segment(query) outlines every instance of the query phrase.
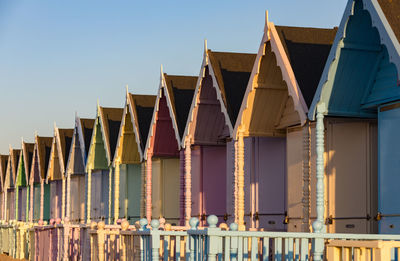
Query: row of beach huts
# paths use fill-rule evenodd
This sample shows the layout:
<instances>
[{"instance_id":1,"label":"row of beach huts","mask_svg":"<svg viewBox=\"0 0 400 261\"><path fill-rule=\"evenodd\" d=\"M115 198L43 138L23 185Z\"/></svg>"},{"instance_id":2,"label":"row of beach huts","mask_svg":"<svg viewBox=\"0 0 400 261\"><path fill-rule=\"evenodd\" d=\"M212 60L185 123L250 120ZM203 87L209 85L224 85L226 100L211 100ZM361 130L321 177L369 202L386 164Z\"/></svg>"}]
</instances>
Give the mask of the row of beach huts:
<instances>
[{"instance_id":1,"label":"row of beach huts","mask_svg":"<svg viewBox=\"0 0 400 261\"><path fill-rule=\"evenodd\" d=\"M223 52L208 49L206 41L199 76L168 75L161 66L159 89L155 95L137 95L126 90L124 108L103 107L98 103L95 117L89 120L75 116L75 127L67 129L54 126L54 136L46 137L36 134L33 144L22 140L21 148L10 148L9 155L0 155L0 215L2 227L9 229L0 238L10 241L3 252L24 252L18 257L36 256L35 260L85 258L70 249L75 245L68 241L55 257L42 249L47 239L36 235L47 227L86 227L95 236L96 224L113 232L114 240L123 234L114 233L122 222L127 230L144 229L152 219L160 220L162 229L187 231L196 219L200 228L235 223L239 231L263 231L331 233L357 234L362 239L364 234L400 234L400 79L400 2L386 0L349 0L339 27L330 29L278 26L268 20L268 13L259 49L256 54ZM117 259L123 256L107 256L107 251L96 243L103 244L105 239L90 240L90 258ZM28 239L29 248L16 250L20 241ZM17 227L26 226L27 235L18 237ZM155 260L155 255L145 256L141 260ZM93 254L94 249L106 254ZM286 244L280 251L290 249ZM11 244L11 232L15 235ZM159 226L152 223L153 230Z\"/></svg>"}]
</instances>

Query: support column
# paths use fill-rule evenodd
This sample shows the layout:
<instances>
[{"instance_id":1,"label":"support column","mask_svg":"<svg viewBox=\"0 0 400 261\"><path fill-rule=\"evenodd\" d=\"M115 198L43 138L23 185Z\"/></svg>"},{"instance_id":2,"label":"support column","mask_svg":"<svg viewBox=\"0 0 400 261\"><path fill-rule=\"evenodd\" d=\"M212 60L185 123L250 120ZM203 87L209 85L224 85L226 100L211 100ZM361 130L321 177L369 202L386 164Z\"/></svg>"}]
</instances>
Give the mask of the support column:
<instances>
[{"instance_id":1,"label":"support column","mask_svg":"<svg viewBox=\"0 0 400 261\"><path fill-rule=\"evenodd\" d=\"M146 176L146 217L148 221L149 225L150 224L152 217L152 153L150 152L147 153Z\"/></svg>"},{"instance_id":2,"label":"support column","mask_svg":"<svg viewBox=\"0 0 400 261\"><path fill-rule=\"evenodd\" d=\"M64 174L63 173L62 182L62 198L61 215L61 219L64 219L65 217L66 198L66 182Z\"/></svg>"},{"instance_id":3,"label":"support column","mask_svg":"<svg viewBox=\"0 0 400 261\"><path fill-rule=\"evenodd\" d=\"M66 200L66 218L67 216L70 221L71 215L71 182L71 175L69 171L67 173L67 186L66 195L67 193ZM76 193L81 193L78 191L76 191Z\"/></svg>"},{"instance_id":4,"label":"support column","mask_svg":"<svg viewBox=\"0 0 400 261\"><path fill-rule=\"evenodd\" d=\"M146 193L146 165L144 161L141 165L141 197L140 210L140 214L141 218L144 218L146 214L146 199L145 201Z\"/></svg>"},{"instance_id":5,"label":"support column","mask_svg":"<svg viewBox=\"0 0 400 261\"><path fill-rule=\"evenodd\" d=\"M87 187L87 224L90 224L91 220L91 190L92 170L90 167L88 170L87 176L88 174Z\"/></svg>"},{"instance_id":6,"label":"support column","mask_svg":"<svg viewBox=\"0 0 400 261\"><path fill-rule=\"evenodd\" d=\"M18 205L19 193L19 186L16 185L15 188L15 220L18 220L18 207L19 203Z\"/></svg>"},{"instance_id":7,"label":"support column","mask_svg":"<svg viewBox=\"0 0 400 261\"><path fill-rule=\"evenodd\" d=\"M41 185L40 202L40 216L39 220L42 220L43 222L44 206L44 180L41 181Z\"/></svg>"},{"instance_id":8,"label":"support column","mask_svg":"<svg viewBox=\"0 0 400 261\"><path fill-rule=\"evenodd\" d=\"M30 202L29 218L29 222L33 223L33 208L34 200L33 202L34 188L34 182L31 182L30 187L30 197L29 204Z\"/></svg>"},{"instance_id":9,"label":"support column","mask_svg":"<svg viewBox=\"0 0 400 261\"><path fill-rule=\"evenodd\" d=\"M316 177L317 181L316 188L316 204L317 218L313 224L313 228L315 233L321 233L325 231L324 218L324 157L324 122L325 104L320 102L317 106L317 111L316 120L317 118L316 127Z\"/></svg>"},{"instance_id":10,"label":"support column","mask_svg":"<svg viewBox=\"0 0 400 261\"><path fill-rule=\"evenodd\" d=\"M191 217L192 198L191 193L191 147L190 136L187 136L186 140L185 141L185 226L189 226L189 221Z\"/></svg>"},{"instance_id":11,"label":"support column","mask_svg":"<svg viewBox=\"0 0 400 261\"><path fill-rule=\"evenodd\" d=\"M311 154L310 143L311 145L310 135L311 131L310 129L310 125L307 121L303 128L303 197L302 201L303 205L303 215L302 228L302 232L310 232L310 217L311 209L310 204L311 200L310 193L311 189L310 186L311 168L310 164Z\"/></svg>"},{"instance_id":12,"label":"support column","mask_svg":"<svg viewBox=\"0 0 400 261\"><path fill-rule=\"evenodd\" d=\"M108 200L108 224L111 224L112 222L112 180L113 168L111 165L109 168L109 183Z\"/></svg>"},{"instance_id":13,"label":"support column","mask_svg":"<svg viewBox=\"0 0 400 261\"><path fill-rule=\"evenodd\" d=\"M237 208L238 216L237 220L238 226L238 230L241 231L245 231L244 216L244 162L244 127L240 125L238 132L238 145L237 143L238 154L237 158L238 170L237 175L238 175L237 179L238 183L237 190L237 194L238 210Z\"/></svg>"},{"instance_id":14,"label":"support column","mask_svg":"<svg viewBox=\"0 0 400 261\"><path fill-rule=\"evenodd\" d=\"M234 212L234 222L236 223L238 222L237 217L238 219L238 199L237 195L238 177L238 164L237 166L238 158L238 141L236 140L232 141L234 142L234 174L233 172L234 177L233 194L234 202L233 200L234 208L233 206Z\"/></svg>"},{"instance_id":15,"label":"support column","mask_svg":"<svg viewBox=\"0 0 400 261\"><path fill-rule=\"evenodd\" d=\"M8 199L8 188L6 188L4 192L4 205L3 210L4 220L7 220L8 222L7 215L7 209L8 201L7 203Z\"/></svg>"},{"instance_id":16,"label":"support column","mask_svg":"<svg viewBox=\"0 0 400 261\"><path fill-rule=\"evenodd\" d=\"M185 225L185 152L186 151L182 150L180 152L180 200L179 204L180 208L180 225L183 226Z\"/></svg>"},{"instance_id":17,"label":"support column","mask_svg":"<svg viewBox=\"0 0 400 261\"><path fill-rule=\"evenodd\" d=\"M120 201L119 197L120 187L120 163L118 159L115 164L115 179L114 198L114 224L116 224L116 222L119 217L119 209Z\"/></svg>"},{"instance_id":18,"label":"support column","mask_svg":"<svg viewBox=\"0 0 400 261\"><path fill-rule=\"evenodd\" d=\"M26 222L30 221L29 220L29 214L30 204L29 206L30 202L30 192L31 188L30 188L29 184L26 184L27 190L26 197L25 201L26 200L25 221Z\"/></svg>"}]
</instances>

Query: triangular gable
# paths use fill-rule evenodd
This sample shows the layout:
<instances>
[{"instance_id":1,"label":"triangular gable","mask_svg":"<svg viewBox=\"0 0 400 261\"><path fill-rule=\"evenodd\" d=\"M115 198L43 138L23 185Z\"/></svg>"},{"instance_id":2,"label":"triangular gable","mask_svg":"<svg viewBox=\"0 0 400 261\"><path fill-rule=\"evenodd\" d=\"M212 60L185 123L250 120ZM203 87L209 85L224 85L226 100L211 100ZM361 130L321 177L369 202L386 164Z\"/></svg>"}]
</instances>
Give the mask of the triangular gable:
<instances>
[{"instance_id":1,"label":"triangular gable","mask_svg":"<svg viewBox=\"0 0 400 261\"><path fill-rule=\"evenodd\" d=\"M146 158L146 155L142 155L145 148L149 131L150 125L152 121L152 117L157 96L153 95L136 95L129 92L128 97L129 107L132 114L131 116L133 119L135 126L137 135L139 139L140 145L141 150L142 160Z\"/></svg>"},{"instance_id":2,"label":"triangular gable","mask_svg":"<svg viewBox=\"0 0 400 261\"><path fill-rule=\"evenodd\" d=\"M6 171L7 173L8 161L9 155L0 155L0 181L1 183L0 192L4 191L5 187Z\"/></svg>"},{"instance_id":3,"label":"triangular gable","mask_svg":"<svg viewBox=\"0 0 400 261\"><path fill-rule=\"evenodd\" d=\"M33 152L33 148L34 144L28 143L24 143L26 142L22 141L22 148L19 157L17 172L16 181L16 186L27 186L29 182L27 178L29 170L29 165L27 165L29 161L29 155L27 151L31 148ZM24 160L26 156L27 160Z\"/></svg>"},{"instance_id":4,"label":"triangular gable","mask_svg":"<svg viewBox=\"0 0 400 261\"><path fill-rule=\"evenodd\" d=\"M237 116L250 75L256 55L252 54L221 52L216 52L209 50L205 47L203 61L193 98L184 133L182 140L182 147L185 146L185 137L190 137L190 143L207 144L213 144L224 143L226 138L232 136L233 125L236 121ZM203 127L199 128L198 121L200 120ZM199 107L205 107L204 111ZM206 117L211 115L215 117Z\"/></svg>"},{"instance_id":5,"label":"triangular gable","mask_svg":"<svg viewBox=\"0 0 400 261\"><path fill-rule=\"evenodd\" d=\"M54 130L54 135L51 147L49 161L46 173L46 182L56 180L60 180L62 177L59 155L56 135L57 137L57 127L55 127Z\"/></svg>"},{"instance_id":6,"label":"triangular gable","mask_svg":"<svg viewBox=\"0 0 400 261\"><path fill-rule=\"evenodd\" d=\"M306 114L310 103L315 91L327 57L337 29L304 28L300 27L276 26L271 22L266 21L264 32L256 59L241 107L234 131L234 137L236 137L239 127L244 126L244 136L282 136L286 133L285 128L293 125L304 124L307 118ZM306 94L306 101L302 93Z\"/></svg>"},{"instance_id":7,"label":"triangular gable","mask_svg":"<svg viewBox=\"0 0 400 261\"><path fill-rule=\"evenodd\" d=\"M135 109L132 107L135 107L133 99L127 89L124 109L118 137L117 146L113 160L114 164L118 162L120 164L133 164L140 163L143 159L143 152L141 148L140 141L140 135L138 129L138 124L136 119L135 121Z\"/></svg>"},{"instance_id":8,"label":"triangular gable","mask_svg":"<svg viewBox=\"0 0 400 261\"><path fill-rule=\"evenodd\" d=\"M71 147L73 137L74 129L67 129L57 128L56 137L57 147L59 155L60 164L61 170L63 174L65 173L68 160L69 154Z\"/></svg>"},{"instance_id":9,"label":"triangular gable","mask_svg":"<svg viewBox=\"0 0 400 261\"><path fill-rule=\"evenodd\" d=\"M326 109L326 114L334 116L365 117L370 118L376 117L376 105L400 99L400 91L398 77L400 70L400 47L399 40L400 32L399 28L400 20L399 14L400 10L400 5L398 1L378 0L349 0L346 7L333 45L328 58L308 115L311 120L315 120L315 112L317 103L324 102Z\"/></svg>"},{"instance_id":10,"label":"triangular gable","mask_svg":"<svg viewBox=\"0 0 400 261\"><path fill-rule=\"evenodd\" d=\"M67 161L65 175L69 173L73 175L76 174L85 174L85 167L87 156L87 152L90 146L90 141L93 131L93 126L96 120L92 119L87 119L79 118L76 114L75 121L75 127L73 130L72 138L70 148L68 151Z\"/></svg>"}]
</instances>

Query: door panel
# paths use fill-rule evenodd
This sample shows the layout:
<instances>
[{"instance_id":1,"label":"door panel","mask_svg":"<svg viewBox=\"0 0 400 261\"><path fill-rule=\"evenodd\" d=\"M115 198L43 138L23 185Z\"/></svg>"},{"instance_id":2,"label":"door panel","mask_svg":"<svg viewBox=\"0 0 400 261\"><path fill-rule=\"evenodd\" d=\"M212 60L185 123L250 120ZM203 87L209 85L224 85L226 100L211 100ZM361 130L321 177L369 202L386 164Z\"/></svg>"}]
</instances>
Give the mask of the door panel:
<instances>
[{"instance_id":1,"label":"door panel","mask_svg":"<svg viewBox=\"0 0 400 261\"><path fill-rule=\"evenodd\" d=\"M128 215L129 221L132 225L136 221L140 219L140 202L142 185L141 184L141 164L131 164L127 166L127 199Z\"/></svg>"},{"instance_id":2,"label":"door panel","mask_svg":"<svg viewBox=\"0 0 400 261\"><path fill-rule=\"evenodd\" d=\"M162 162L163 168L162 172L163 180L163 213L165 218L167 222L172 224L179 225L179 207L180 185L180 164L179 159L163 159Z\"/></svg>"},{"instance_id":3,"label":"door panel","mask_svg":"<svg viewBox=\"0 0 400 261\"><path fill-rule=\"evenodd\" d=\"M381 108L380 108L378 117L379 131L379 204L379 211L384 215L395 215L391 217L383 217L379 223L379 232L381 233L400 234L400 203L399 205L400 192L399 186L400 182L400 103Z\"/></svg>"}]
</instances>

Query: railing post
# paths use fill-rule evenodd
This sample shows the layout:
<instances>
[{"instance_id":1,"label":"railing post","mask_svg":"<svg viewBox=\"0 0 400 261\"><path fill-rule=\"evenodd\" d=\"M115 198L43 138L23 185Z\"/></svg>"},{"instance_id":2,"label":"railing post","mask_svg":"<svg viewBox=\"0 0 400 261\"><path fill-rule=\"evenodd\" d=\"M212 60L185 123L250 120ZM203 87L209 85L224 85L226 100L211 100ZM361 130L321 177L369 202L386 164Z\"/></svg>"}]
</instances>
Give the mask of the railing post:
<instances>
[{"instance_id":1,"label":"railing post","mask_svg":"<svg viewBox=\"0 0 400 261\"><path fill-rule=\"evenodd\" d=\"M194 235L189 234L188 238L189 242L188 241L190 253L189 254L189 259L190 261L194 261L195 259L195 252L196 240ZM193 217L189 220L190 230L196 231L199 224L199 219L194 217Z\"/></svg>"},{"instance_id":2,"label":"railing post","mask_svg":"<svg viewBox=\"0 0 400 261\"><path fill-rule=\"evenodd\" d=\"M213 215L211 215L207 218L207 222L209 227L206 229L207 233L208 240L207 241L207 253L204 253L208 256L207 260L210 261L215 261L217 260L216 255L218 254L220 246L220 237L213 234L215 233L213 232L220 231L220 228L217 227L218 220L217 216Z\"/></svg>"},{"instance_id":3,"label":"railing post","mask_svg":"<svg viewBox=\"0 0 400 261\"><path fill-rule=\"evenodd\" d=\"M236 261L238 258L238 237L234 236L231 237L231 242L230 246L231 248L230 253L231 251L230 257L232 261ZM235 223L231 223L229 227L230 229L230 231L238 231L238 225ZM224 250L227 251L227 250L228 249Z\"/></svg>"},{"instance_id":4,"label":"railing post","mask_svg":"<svg viewBox=\"0 0 400 261\"><path fill-rule=\"evenodd\" d=\"M64 250L63 252L63 256L62 260L67 261L69 260L68 252L69 241L70 227L69 218L67 217L64 218L64 223L63 228L64 232L63 237L64 235L63 246Z\"/></svg>"},{"instance_id":5,"label":"railing post","mask_svg":"<svg viewBox=\"0 0 400 261\"><path fill-rule=\"evenodd\" d=\"M100 223L99 221L97 228L98 226L97 236L98 234L98 248L99 254L98 252L99 261L104 261L105 259L105 253L104 249L105 239L105 234L104 227L105 229L105 224L102 220Z\"/></svg>"},{"instance_id":6,"label":"railing post","mask_svg":"<svg viewBox=\"0 0 400 261\"><path fill-rule=\"evenodd\" d=\"M121 241L122 255L121 257L122 261L126 261L127 259L127 247L126 240L127 236L121 234ZM129 222L125 220L121 224L121 230L123 231L127 231L129 227Z\"/></svg>"},{"instance_id":7,"label":"railing post","mask_svg":"<svg viewBox=\"0 0 400 261\"><path fill-rule=\"evenodd\" d=\"M146 260L145 255L145 248L144 236L142 235L140 235L140 259L141 261L145 261ZM139 222L140 226L140 231L143 231L147 229L148 221L146 218L141 218Z\"/></svg>"},{"instance_id":8,"label":"railing post","mask_svg":"<svg viewBox=\"0 0 400 261\"><path fill-rule=\"evenodd\" d=\"M151 234L151 239L152 257L152 261L158 261L159 259L160 240L160 233L158 229L160 224L158 220L155 219L151 221L151 225L152 229Z\"/></svg>"},{"instance_id":9,"label":"railing post","mask_svg":"<svg viewBox=\"0 0 400 261\"><path fill-rule=\"evenodd\" d=\"M316 202L317 218L315 222L314 220L313 227L314 233L322 233L326 231L326 228L324 224L324 165L324 114L326 110L325 103L321 102L317 105L316 126L316 156L317 154L316 163L316 176L317 180L316 189ZM324 251L324 240L321 238L315 238L313 243L314 253L313 255L314 259L312 260L322 260L322 256Z\"/></svg>"}]
</instances>

